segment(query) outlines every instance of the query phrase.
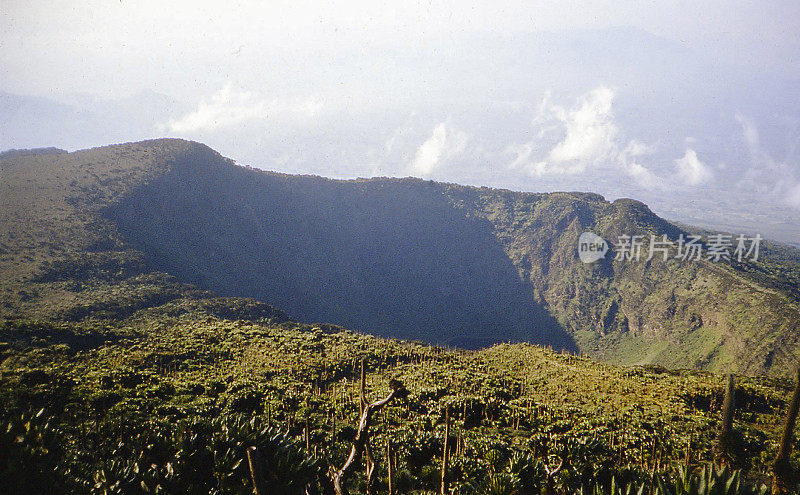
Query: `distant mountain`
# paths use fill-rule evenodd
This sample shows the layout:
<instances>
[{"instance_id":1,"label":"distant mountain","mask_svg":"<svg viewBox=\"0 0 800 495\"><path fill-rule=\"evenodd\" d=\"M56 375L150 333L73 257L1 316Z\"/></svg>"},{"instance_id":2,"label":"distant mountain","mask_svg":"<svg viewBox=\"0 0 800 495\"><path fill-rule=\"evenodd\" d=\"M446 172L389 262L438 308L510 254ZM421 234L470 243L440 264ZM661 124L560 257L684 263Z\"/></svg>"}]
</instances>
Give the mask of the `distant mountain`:
<instances>
[{"instance_id":1,"label":"distant mountain","mask_svg":"<svg viewBox=\"0 0 800 495\"><path fill-rule=\"evenodd\" d=\"M477 348L498 341L530 341L623 364L646 363L748 373L782 374L795 363L800 321L800 251L790 247L767 242L757 263L664 260L614 261L611 255L591 265L580 262L577 251L578 237L588 230L610 241L621 235L667 236L674 240L690 231L658 217L643 204L626 198L610 202L593 193L523 193L410 179L363 179L346 181L264 172L239 166L204 145L180 140L157 140L104 147L69 154L20 156L3 158L0 215L0 315L6 319L55 317L92 318L105 301L82 300L82 284L101 279L110 300L136 300L135 311L178 295L178 281L225 296L247 296L266 302L304 321L333 323L380 335Z\"/></svg>"},{"instance_id":2,"label":"distant mountain","mask_svg":"<svg viewBox=\"0 0 800 495\"><path fill-rule=\"evenodd\" d=\"M185 105L159 93L147 91L119 99L104 99L86 95L65 95L49 98L16 94L0 91L0 114L4 115L0 123L0 149L11 148L30 148L54 144L66 149L81 149L99 144L133 138L142 139L158 136L157 127L171 116L188 110Z\"/></svg>"},{"instance_id":3,"label":"distant mountain","mask_svg":"<svg viewBox=\"0 0 800 495\"><path fill-rule=\"evenodd\" d=\"M11 149L0 152L0 159L9 158L15 158L32 155L49 155L69 153L65 150L53 147L49 147L45 148L19 149Z\"/></svg>"},{"instance_id":4,"label":"distant mountain","mask_svg":"<svg viewBox=\"0 0 800 495\"><path fill-rule=\"evenodd\" d=\"M0 92L0 149L51 146L72 150L167 135L202 141L242 163L294 173L311 173L334 178L419 175L439 181L531 191L590 190L608 198L635 197L663 217L709 228L760 234L786 242L800 243L800 98L800 75L781 62L782 70L763 59L748 62L744 53L709 54L697 43L674 40L632 27L621 26L598 29L569 29L553 31L468 33L437 39L435 50L412 42L388 51L381 45L363 46L350 56L332 50L288 58L282 51L255 48L221 60L237 78L220 81L217 66L197 83L183 88L174 78L159 82L134 78L133 86L170 91L170 96L147 90L127 96L65 94L58 84L37 96ZM550 155L570 135L580 145L570 161ZM428 167L414 168L416 154L435 144L442 149ZM698 159L691 165L703 173L696 177L678 173L679 161L688 155ZM601 101L594 96L601 87L609 97ZM185 75L170 59L164 66ZM253 68L282 67L278 72ZM99 90L91 83L84 90Z\"/></svg>"}]
</instances>

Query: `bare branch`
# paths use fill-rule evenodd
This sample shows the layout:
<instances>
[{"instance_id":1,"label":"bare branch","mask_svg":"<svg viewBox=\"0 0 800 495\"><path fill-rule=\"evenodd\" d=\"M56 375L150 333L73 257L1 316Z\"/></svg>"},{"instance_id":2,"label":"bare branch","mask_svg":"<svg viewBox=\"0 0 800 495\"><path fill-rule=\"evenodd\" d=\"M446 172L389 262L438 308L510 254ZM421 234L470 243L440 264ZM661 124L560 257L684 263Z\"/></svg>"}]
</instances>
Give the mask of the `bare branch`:
<instances>
[{"instance_id":1,"label":"bare branch","mask_svg":"<svg viewBox=\"0 0 800 495\"><path fill-rule=\"evenodd\" d=\"M389 384L392 389L390 393L384 398L365 405L361 414L358 429L356 434L348 457L343 466L337 470L332 465L332 479L336 495L349 495L346 486L346 481L351 472L354 465L358 463L364 451L369 450L369 428L372 415L397 398L406 398L407 392L402 383L396 380L390 380ZM371 457L371 452L368 452L366 456Z\"/></svg>"}]
</instances>

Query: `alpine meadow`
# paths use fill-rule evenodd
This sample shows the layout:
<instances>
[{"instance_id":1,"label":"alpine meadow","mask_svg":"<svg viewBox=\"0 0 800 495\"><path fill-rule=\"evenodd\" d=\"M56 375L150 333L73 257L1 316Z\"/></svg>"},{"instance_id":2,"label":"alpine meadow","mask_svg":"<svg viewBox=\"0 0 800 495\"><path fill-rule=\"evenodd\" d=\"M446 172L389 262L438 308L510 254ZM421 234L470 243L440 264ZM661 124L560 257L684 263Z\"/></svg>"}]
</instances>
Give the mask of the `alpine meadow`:
<instances>
[{"instance_id":1,"label":"alpine meadow","mask_svg":"<svg viewBox=\"0 0 800 495\"><path fill-rule=\"evenodd\" d=\"M611 239L619 231L675 237L689 229L658 218L642 203L583 193L530 194L409 179L336 180L264 172L239 166L202 144L179 140L154 140L69 153L50 150L10 153L2 159L2 368L5 465L2 478L5 489L105 493L246 493L253 489L245 450L254 445L262 452L265 493L326 492L352 448L368 467L348 469L339 490L401 493L439 489L446 462L445 484L463 493L600 492L697 493L701 485L725 486L723 493L753 493L769 478L791 392L797 342L799 251L781 244L765 243L759 261L715 263L654 258L647 263L606 258L593 265L579 262L576 247L579 234L589 229ZM735 387L735 426L727 450L719 450L725 378L714 371L742 374ZM393 379L407 392L374 413L362 431L358 419L368 402L387 396Z\"/></svg>"},{"instance_id":2,"label":"alpine meadow","mask_svg":"<svg viewBox=\"0 0 800 495\"><path fill-rule=\"evenodd\" d=\"M800 493L800 8L796 1L469 0L208 2L6 0L0 4L0 428L0 495L791 495Z\"/></svg>"}]
</instances>

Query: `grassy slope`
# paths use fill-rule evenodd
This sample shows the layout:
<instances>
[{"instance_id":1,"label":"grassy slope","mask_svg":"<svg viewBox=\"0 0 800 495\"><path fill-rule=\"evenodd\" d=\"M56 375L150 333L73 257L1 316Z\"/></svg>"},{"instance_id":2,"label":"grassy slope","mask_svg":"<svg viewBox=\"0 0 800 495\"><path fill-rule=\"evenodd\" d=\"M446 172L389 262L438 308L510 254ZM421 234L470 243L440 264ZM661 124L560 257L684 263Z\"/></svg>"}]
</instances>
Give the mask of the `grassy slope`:
<instances>
[{"instance_id":1,"label":"grassy slope","mask_svg":"<svg viewBox=\"0 0 800 495\"><path fill-rule=\"evenodd\" d=\"M408 402L391 407L378 423L391 426L399 460L396 482L420 489L436 487L445 405L453 405L456 434L463 438L453 464L456 484L477 481L487 473L502 471L510 454L528 452L545 462L549 454L569 452L570 466L563 483L575 482L587 468L600 478L611 474L634 479L683 463L688 445L691 463L709 459L718 419L722 378L706 372L670 371L654 367L619 368L525 344L501 345L480 351L458 351L352 333L337 327L296 324L270 306L250 300L216 297L149 268L146 256L132 248L100 212L168 173L175 155L198 152L195 144L170 141L101 149L58 157L31 156L4 162L0 271L3 293L0 320L0 409L8 422L25 409L44 407L59 431L59 452L34 451L26 465L47 467L46 459L56 454L59 465L71 468L61 481L84 492L104 477L110 479L144 447L135 443L142 430L155 431L243 412L285 429L300 442L307 417L316 453L340 463L346 453L346 428L357 416L356 376L360 357L369 360L368 388L371 398L381 395L390 376L402 379L412 393ZM652 276L618 265L585 266L574 263L573 236L589 226L610 237L620 220L650 215L636 203L605 203L598 196L573 194L529 195L425 183L436 188L467 215L487 219L522 279L529 281L533 296L569 321L603 321L603 337L594 330L573 330L586 351L601 344L606 358L633 361L647 352L653 361L667 361L699 348L704 357L719 339L712 326L703 326L669 343L637 347L648 339L647 328L620 330L622 313L630 320L648 304L665 270L685 278L675 301L691 301L693 285L706 284L711 295L730 277L743 277L732 269L665 267ZM777 446L775 441L790 382L761 378L740 379L736 428L744 433L743 453L752 478L764 479ZM612 302L622 297L621 310L609 317L609 307L588 308L579 301L596 297ZM779 299L789 296L755 287L749 281L741 291L760 291ZM239 482L247 477L238 466L223 464ZM728 290L729 304L738 304L739 290ZM173 470L160 460L151 459L163 471ZM627 277L618 282L608 276L620 272ZM680 315L685 302L675 302L675 314ZM385 434L378 434L376 445L383 445Z\"/></svg>"},{"instance_id":2,"label":"grassy slope","mask_svg":"<svg viewBox=\"0 0 800 495\"><path fill-rule=\"evenodd\" d=\"M506 340L527 340L580 351L614 363L647 363L749 373L785 373L795 362L798 322L796 249L772 245L757 264L604 262L586 266L576 261L575 248L579 233L589 229L611 240L622 234L667 234L673 238L684 230L655 217L642 203L623 199L610 204L597 195L576 193L532 194L434 183L413 179L340 181L260 172L238 167L202 145L176 140L158 140L57 155L30 155L0 161L3 168L0 245L0 302L7 317L31 316L79 319L91 313L92 302L82 295L80 278L102 271L110 298L135 299L141 308L180 296L167 276L150 271L154 267L219 294L258 297L306 321L331 321L372 333L471 346Z\"/></svg>"},{"instance_id":3,"label":"grassy slope","mask_svg":"<svg viewBox=\"0 0 800 495\"><path fill-rule=\"evenodd\" d=\"M618 368L524 344L501 345L480 351L457 351L357 334L334 327L297 325L263 306L234 299L212 303L174 300L112 323L96 320L59 328L27 326L6 327L6 331L34 336L27 344L17 340L3 349L1 397L5 416L19 410L43 408L55 417L70 447L67 462L75 484L104 468L111 477L116 471L108 462L119 459L118 439L135 438L140 428L154 429L240 413L255 416L286 430L302 444L304 426L309 425L313 450L340 464L347 451L347 428L354 423L358 410L357 381L360 358L368 361L367 391L372 399L384 395L389 378L400 378L411 392L408 402L395 405L377 419L379 432L388 424L399 459L401 477L410 489L436 487L445 406L451 404L460 446L453 465L456 484L478 480L488 472L500 471L511 454L528 452L545 460L549 454L569 455L575 478L588 464L602 477L605 469L619 470L617 476L633 476L669 469L684 462L689 444L691 464L712 459L712 447L720 416L722 377L704 372L674 371L649 367ZM736 428L744 434L740 455L752 478L765 479L777 446L780 417L791 383L742 377L737 394ZM73 332L84 337L56 345L41 342L44 331ZM90 330L107 336L110 329L123 340L107 340L101 347L85 346ZM374 440L379 449L385 444L386 434L380 432Z\"/></svg>"}]
</instances>

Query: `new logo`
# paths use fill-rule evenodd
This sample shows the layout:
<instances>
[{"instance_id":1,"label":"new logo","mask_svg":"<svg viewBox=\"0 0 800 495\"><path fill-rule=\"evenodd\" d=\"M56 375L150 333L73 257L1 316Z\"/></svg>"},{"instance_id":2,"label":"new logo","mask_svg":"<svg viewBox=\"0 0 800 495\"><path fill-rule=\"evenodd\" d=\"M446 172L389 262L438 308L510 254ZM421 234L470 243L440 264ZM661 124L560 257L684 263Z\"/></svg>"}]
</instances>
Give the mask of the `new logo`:
<instances>
[{"instance_id":1,"label":"new logo","mask_svg":"<svg viewBox=\"0 0 800 495\"><path fill-rule=\"evenodd\" d=\"M592 263L599 260L605 256L609 249L607 242L601 237L591 232L585 232L580 235L578 243L578 253L580 260L584 263Z\"/></svg>"}]
</instances>

